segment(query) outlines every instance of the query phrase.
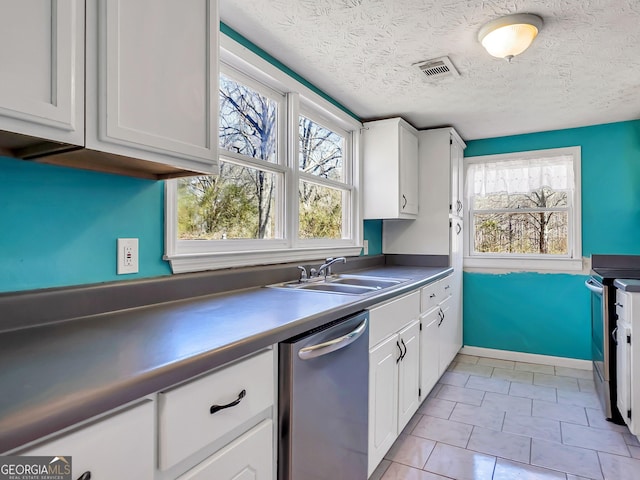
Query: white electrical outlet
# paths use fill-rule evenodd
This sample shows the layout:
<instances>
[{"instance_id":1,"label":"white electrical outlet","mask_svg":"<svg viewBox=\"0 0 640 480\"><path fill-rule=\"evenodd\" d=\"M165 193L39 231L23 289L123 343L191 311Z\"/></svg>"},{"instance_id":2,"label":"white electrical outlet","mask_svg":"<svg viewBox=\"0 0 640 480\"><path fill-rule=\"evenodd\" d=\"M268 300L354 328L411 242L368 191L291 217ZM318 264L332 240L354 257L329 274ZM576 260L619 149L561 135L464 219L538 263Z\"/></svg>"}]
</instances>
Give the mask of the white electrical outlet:
<instances>
[{"instance_id":1,"label":"white electrical outlet","mask_svg":"<svg viewBox=\"0 0 640 480\"><path fill-rule=\"evenodd\" d=\"M364 240L363 243L363 255L368 255L369 249L368 244L368 240Z\"/></svg>"},{"instance_id":2,"label":"white electrical outlet","mask_svg":"<svg viewBox=\"0 0 640 480\"><path fill-rule=\"evenodd\" d=\"M138 273L139 269L138 262L139 257L138 246L138 238L117 238L117 274L125 274Z\"/></svg>"}]
</instances>

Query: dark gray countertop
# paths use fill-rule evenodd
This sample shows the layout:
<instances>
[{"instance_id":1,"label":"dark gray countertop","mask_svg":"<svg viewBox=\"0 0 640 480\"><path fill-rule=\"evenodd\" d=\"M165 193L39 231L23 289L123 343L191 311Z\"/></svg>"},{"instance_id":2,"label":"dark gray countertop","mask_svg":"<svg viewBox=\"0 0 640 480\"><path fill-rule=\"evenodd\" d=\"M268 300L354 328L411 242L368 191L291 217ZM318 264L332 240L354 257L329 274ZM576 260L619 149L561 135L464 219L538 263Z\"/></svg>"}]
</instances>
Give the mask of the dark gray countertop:
<instances>
[{"instance_id":1,"label":"dark gray countertop","mask_svg":"<svg viewBox=\"0 0 640 480\"><path fill-rule=\"evenodd\" d=\"M634 279L617 279L613 282L615 287L624 291L631 292L640 292L640 280Z\"/></svg>"},{"instance_id":2,"label":"dark gray countertop","mask_svg":"<svg viewBox=\"0 0 640 480\"><path fill-rule=\"evenodd\" d=\"M155 392L260 349L432 282L451 273L453 269L442 267L380 266L357 273L409 279L398 286L364 296L329 294L321 292L266 288L253 288L100 314L0 333L0 386L0 452L4 452L144 396Z\"/></svg>"}]
</instances>

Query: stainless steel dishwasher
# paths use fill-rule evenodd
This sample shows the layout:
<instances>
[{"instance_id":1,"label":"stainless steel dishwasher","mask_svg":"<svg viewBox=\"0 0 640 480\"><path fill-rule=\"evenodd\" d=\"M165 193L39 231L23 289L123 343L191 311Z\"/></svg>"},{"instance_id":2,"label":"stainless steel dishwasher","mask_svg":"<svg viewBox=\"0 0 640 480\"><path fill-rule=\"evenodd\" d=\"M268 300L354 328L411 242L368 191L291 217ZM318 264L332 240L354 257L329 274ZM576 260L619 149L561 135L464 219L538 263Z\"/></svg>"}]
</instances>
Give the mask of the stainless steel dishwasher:
<instances>
[{"instance_id":1,"label":"stainless steel dishwasher","mask_svg":"<svg viewBox=\"0 0 640 480\"><path fill-rule=\"evenodd\" d=\"M363 312L328 324L279 344L280 375L279 412L279 459L278 480L367 480L368 416L368 312Z\"/></svg>"}]
</instances>

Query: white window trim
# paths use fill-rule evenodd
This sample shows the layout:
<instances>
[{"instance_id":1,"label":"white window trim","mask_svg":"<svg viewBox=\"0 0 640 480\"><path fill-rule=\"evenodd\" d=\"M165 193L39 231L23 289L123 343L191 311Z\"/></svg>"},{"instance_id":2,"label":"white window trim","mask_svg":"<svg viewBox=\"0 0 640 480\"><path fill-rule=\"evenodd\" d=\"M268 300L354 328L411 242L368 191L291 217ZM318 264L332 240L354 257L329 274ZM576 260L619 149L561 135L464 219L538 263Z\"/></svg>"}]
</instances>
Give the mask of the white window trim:
<instances>
[{"instance_id":1,"label":"white window trim","mask_svg":"<svg viewBox=\"0 0 640 480\"><path fill-rule=\"evenodd\" d=\"M351 151L352 164L351 179L352 216L348 226L351 235L349 239L331 240L316 239L312 240L285 239L265 240L232 240L224 244L216 243L215 251L211 250L211 241L181 241L177 239L177 191L176 180L165 181L165 254L163 258L170 262L173 273L181 273L246 266L315 260L333 256L355 256L361 253L363 241L362 220L362 208L360 200L361 170L361 151L358 132L362 124L314 92L262 58L228 37L220 35L220 60L255 81L263 83L271 90L297 93L285 93L289 98L287 116L287 122L295 122L297 132L298 114L302 103L303 110L348 132L352 132L348 147ZM281 211L285 229L290 232L297 231L297 202L298 180L300 176L296 173L285 183L283 191L287 202L296 202L296 206L287 205L288 212L296 212L288 217ZM290 139L287 135L287 140L279 146L283 150L289 150L288 158L294 158L290 152L298 150L297 136ZM278 171L281 164L265 163L260 165L263 170ZM332 185L331 180L321 179L320 184ZM288 126L287 132L292 131Z\"/></svg>"},{"instance_id":2,"label":"white window trim","mask_svg":"<svg viewBox=\"0 0 640 480\"><path fill-rule=\"evenodd\" d=\"M582 255L581 188L581 146L570 147L491 155L464 158L465 181L467 177L468 166L474 163L481 163L495 161L503 161L515 158L536 158L565 155L573 155L575 191L572 201L571 230L569 235L571 240L571 254L567 256L558 256L534 254L518 255L485 254L479 255L474 255L470 253L473 233L469 201L465 201L464 219L464 267L465 271L514 272L512 271L557 272L575 273L584 271ZM465 196L466 194L466 180L465 182Z\"/></svg>"}]
</instances>

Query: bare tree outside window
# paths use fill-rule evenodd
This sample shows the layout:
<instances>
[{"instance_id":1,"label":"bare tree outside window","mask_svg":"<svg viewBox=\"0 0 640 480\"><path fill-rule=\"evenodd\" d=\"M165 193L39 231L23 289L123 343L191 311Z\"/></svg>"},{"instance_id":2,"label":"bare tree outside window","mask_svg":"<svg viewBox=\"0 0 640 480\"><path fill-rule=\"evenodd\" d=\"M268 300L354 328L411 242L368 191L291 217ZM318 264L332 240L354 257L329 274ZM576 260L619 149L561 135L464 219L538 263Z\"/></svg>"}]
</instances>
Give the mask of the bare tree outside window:
<instances>
[{"instance_id":1,"label":"bare tree outside window","mask_svg":"<svg viewBox=\"0 0 640 480\"><path fill-rule=\"evenodd\" d=\"M562 255L568 254L568 225L567 192L560 192L544 187L530 193L513 195L495 194L475 198L476 206L473 217L475 227L474 248L475 252L493 253L543 254Z\"/></svg>"},{"instance_id":2,"label":"bare tree outside window","mask_svg":"<svg viewBox=\"0 0 640 480\"><path fill-rule=\"evenodd\" d=\"M301 180L299 188L299 238L327 238L338 239L343 237L343 194L340 190ZM299 116L299 168L301 172L322 178L338 181L343 181L343 164L344 138L331 130L324 127L304 116Z\"/></svg>"},{"instance_id":3,"label":"bare tree outside window","mask_svg":"<svg viewBox=\"0 0 640 480\"><path fill-rule=\"evenodd\" d=\"M222 151L231 152L236 155L221 155L219 175L183 178L178 181L178 239L272 239L281 237L283 229L277 214L279 197L284 194L284 175L282 167L278 169L278 102L252 88L224 75L220 75L220 100L219 145ZM343 161L344 137L301 115L299 125L299 172L316 177L339 182L343 181ZM342 238L343 208L343 191L302 180L299 185L300 238ZM243 157L264 162L264 168L243 162Z\"/></svg>"}]
</instances>

